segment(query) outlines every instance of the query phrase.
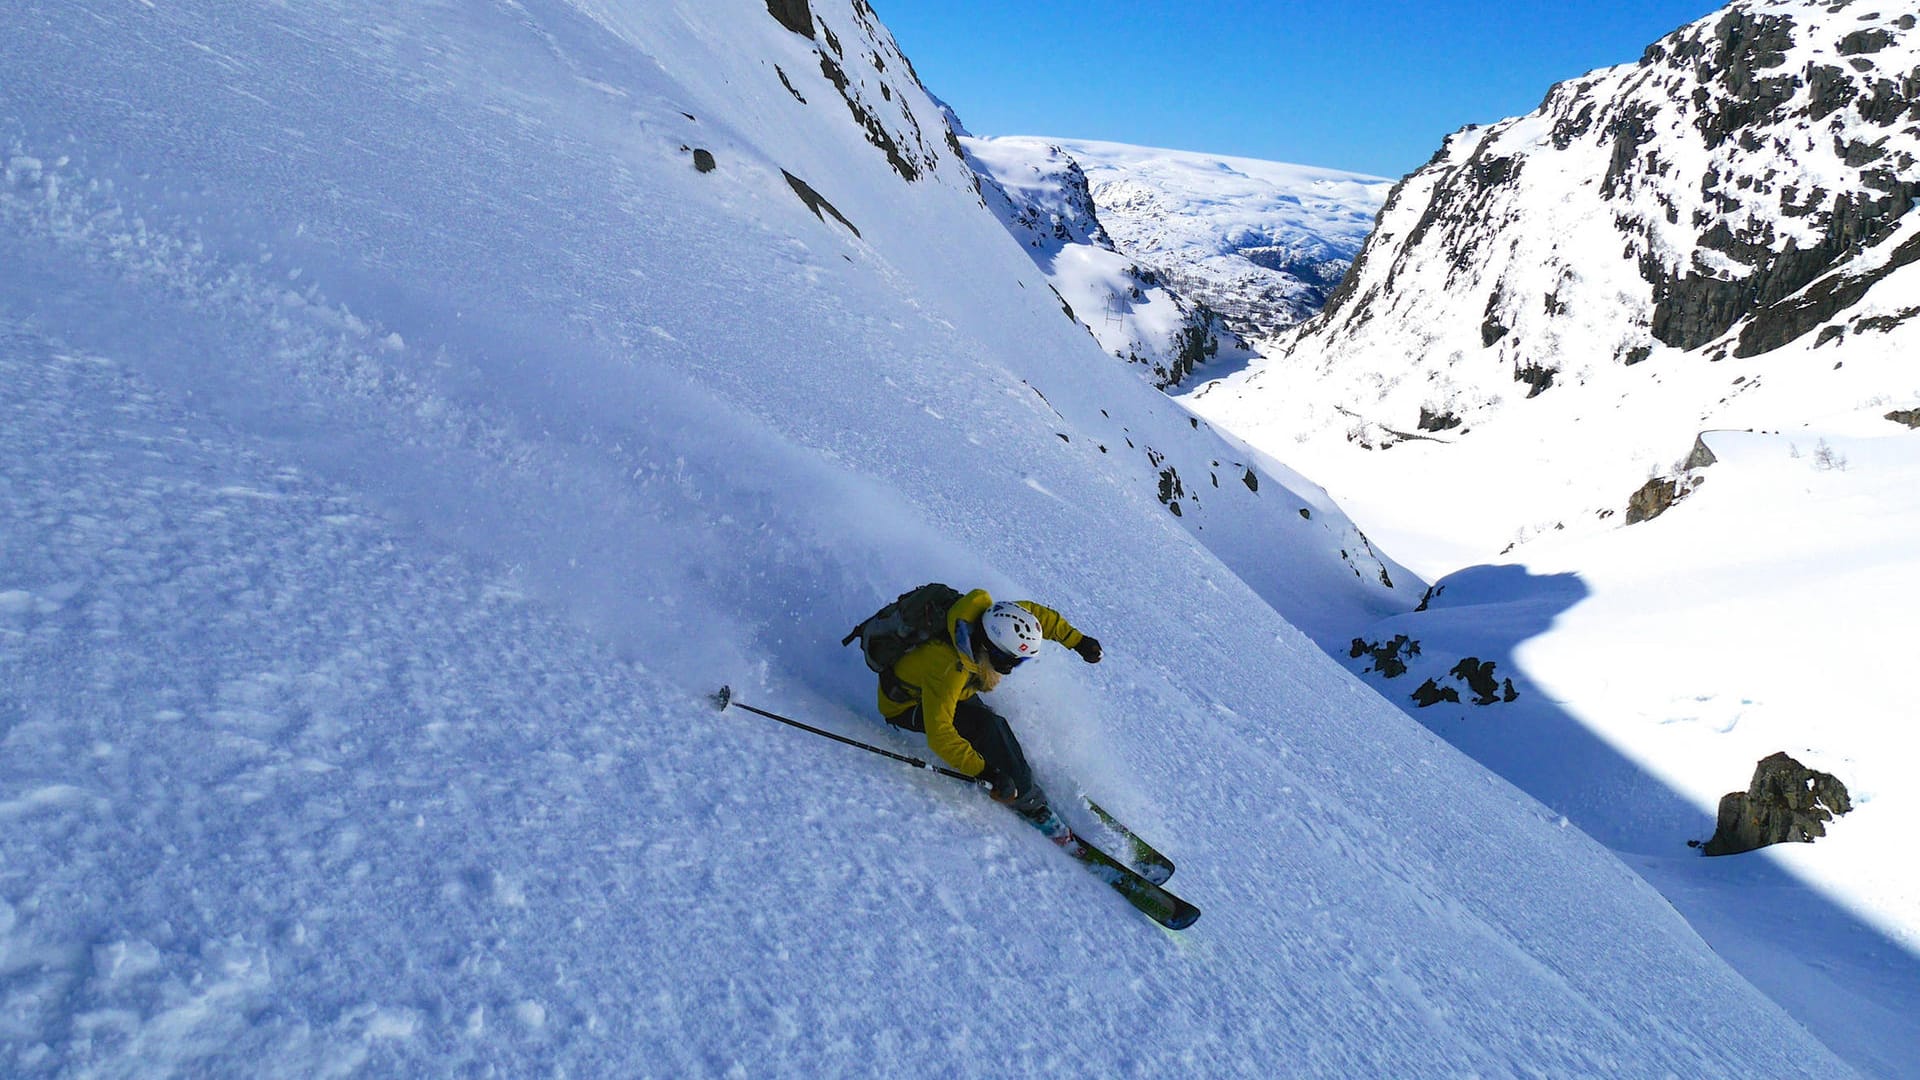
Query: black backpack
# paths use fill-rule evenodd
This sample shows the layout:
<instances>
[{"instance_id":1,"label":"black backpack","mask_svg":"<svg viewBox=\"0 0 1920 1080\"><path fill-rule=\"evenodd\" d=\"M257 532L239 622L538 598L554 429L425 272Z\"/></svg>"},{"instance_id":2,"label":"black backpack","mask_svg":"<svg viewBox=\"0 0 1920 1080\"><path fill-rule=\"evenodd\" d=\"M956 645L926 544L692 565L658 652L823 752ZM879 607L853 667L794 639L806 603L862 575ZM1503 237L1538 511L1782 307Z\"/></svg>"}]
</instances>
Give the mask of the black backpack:
<instances>
[{"instance_id":1,"label":"black backpack","mask_svg":"<svg viewBox=\"0 0 1920 1080\"><path fill-rule=\"evenodd\" d=\"M928 583L904 593L856 626L842 641L843 647L859 639L866 664L877 674L889 676L894 665L911 650L929 641L945 637L947 630L947 612L963 597L959 591L940 583Z\"/></svg>"}]
</instances>

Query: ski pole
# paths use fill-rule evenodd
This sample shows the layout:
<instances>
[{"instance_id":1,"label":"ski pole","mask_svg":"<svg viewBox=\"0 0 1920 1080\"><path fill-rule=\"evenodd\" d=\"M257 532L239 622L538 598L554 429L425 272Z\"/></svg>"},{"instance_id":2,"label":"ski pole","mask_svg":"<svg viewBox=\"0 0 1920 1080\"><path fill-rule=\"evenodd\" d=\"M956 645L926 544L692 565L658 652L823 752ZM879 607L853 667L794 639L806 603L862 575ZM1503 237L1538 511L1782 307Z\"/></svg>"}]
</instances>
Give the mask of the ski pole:
<instances>
[{"instance_id":1,"label":"ski pole","mask_svg":"<svg viewBox=\"0 0 1920 1080\"><path fill-rule=\"evenodd\" d=\"M733 699L730 686L724 686L710 698L721 711L732 706L784 724L920 768L974 784L980 783L978 779L948 768L931 764L926 761L854 740Z\"/></svg>"}]
</instances>

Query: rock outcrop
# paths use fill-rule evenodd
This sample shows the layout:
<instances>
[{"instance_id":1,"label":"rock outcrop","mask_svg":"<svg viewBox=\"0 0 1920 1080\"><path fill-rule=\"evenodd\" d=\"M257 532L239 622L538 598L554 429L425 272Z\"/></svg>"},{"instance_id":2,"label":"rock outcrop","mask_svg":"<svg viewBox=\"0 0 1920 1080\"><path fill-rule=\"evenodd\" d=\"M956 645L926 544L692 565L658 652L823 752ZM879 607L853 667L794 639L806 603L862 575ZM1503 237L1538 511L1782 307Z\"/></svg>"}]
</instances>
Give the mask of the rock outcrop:
<instances>
[{"instance_id":1,"label":"rock outcrop","mask_svg":"<svg viewBox=\"0 0 1920 1080\"><path fill-rule=\"evenodd\" d=\"M1809 842L1826 834L1826 823L1853 809L1846 786L1831 774L1810 769L1784 752L1778 752L1759 761L1747 791L1728 793L1720 802L1715 833L1701 848L1709 856L1739 853L1782 842Z\"/></svg>"}]
</instances>

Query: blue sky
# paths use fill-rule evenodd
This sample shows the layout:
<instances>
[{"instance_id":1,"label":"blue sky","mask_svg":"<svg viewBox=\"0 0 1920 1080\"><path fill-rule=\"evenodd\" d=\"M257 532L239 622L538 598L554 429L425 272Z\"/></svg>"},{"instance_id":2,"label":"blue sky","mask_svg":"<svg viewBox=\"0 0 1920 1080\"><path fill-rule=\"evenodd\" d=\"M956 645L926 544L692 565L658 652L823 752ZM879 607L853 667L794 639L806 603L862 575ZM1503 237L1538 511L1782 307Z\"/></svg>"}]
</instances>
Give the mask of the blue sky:
<instances>
[{"instance_id":1,"label":"blue sky","mask_svg":"<svg viewBox=\"0 0 1920 1080\"><path fill-rule=\"evenodd\" d=\"M1599 67L1637 60L1649 42L1722 6L1712 0L1561 0L1549 3L1384 0L1362 4L1322 0L871 0L930 89L953 106L974 134L1021 134L1108 140L1341 168L1396 177L1424 164L1446 134L1466 124L1490 122L1534 110L1552 84Z\"/></svg>"}]
</instances>

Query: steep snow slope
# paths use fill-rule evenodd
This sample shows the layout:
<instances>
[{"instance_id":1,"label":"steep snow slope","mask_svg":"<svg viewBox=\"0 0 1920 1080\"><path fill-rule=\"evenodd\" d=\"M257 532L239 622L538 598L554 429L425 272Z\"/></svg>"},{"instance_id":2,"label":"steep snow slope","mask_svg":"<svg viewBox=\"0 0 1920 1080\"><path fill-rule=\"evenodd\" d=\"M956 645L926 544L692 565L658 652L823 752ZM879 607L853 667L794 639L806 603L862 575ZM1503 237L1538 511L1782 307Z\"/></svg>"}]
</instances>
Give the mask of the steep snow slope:
<instances>
[{"instance_id":1,"label":"steep snow slope","mask_svg":"<svg viewBox=\"0 0 1920 1080\"><path fill-rule=\"evenodd\" d=\"M1654 894L1585 836L1475 767L1339 671L1298 630L1403 608L1348 524L1307 485L1241 481L1231 448L1105 357L1057 307L940 136L936 113L864 3L537 3L427 10L368 4L8 8L1 37L0 184L0 451L0 663L9 674L0 725L0 1072L284 1075L379 1072L1147 1074L1842 1074L1846 1068L1725 966ZM701 703L722 678L759 700L878 740L864 669L835 643L843 627L903 586L935 575L1054 602L1109 646L1096 669L1053 655L1003 695L1050 786L1089 785L1181 861L1180 887L1209 913L1183 937L1161 935L1019 823L962 787Z\"/></svg>"},{"instance_id":2,"label":"steep snow slope","mask_svg":"<svg viewBox=\"0 0 1920 1080\"><path fill-rule=\"evenodd\" d=\"M1262 339L1319 311L1358 253L1391 183L1385 179L1324 168L1084 140L1000 137L975 141L972 153L984 155L988 146L999 160L1036 162L1062 152L1085 174L1099 217L1118 250L1154 271L1182 296L1217 311L1243 338Z\"/></svg>"}]
</instances>

